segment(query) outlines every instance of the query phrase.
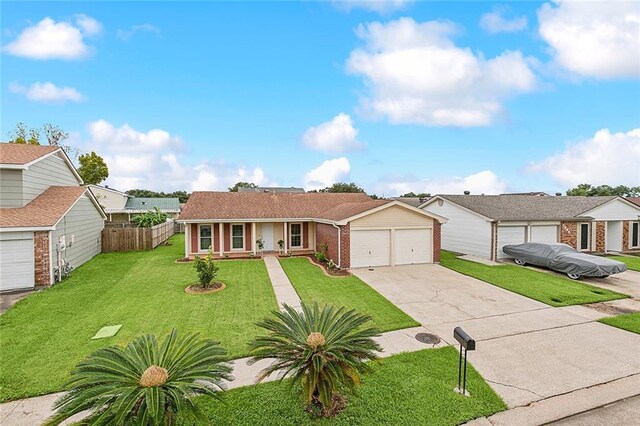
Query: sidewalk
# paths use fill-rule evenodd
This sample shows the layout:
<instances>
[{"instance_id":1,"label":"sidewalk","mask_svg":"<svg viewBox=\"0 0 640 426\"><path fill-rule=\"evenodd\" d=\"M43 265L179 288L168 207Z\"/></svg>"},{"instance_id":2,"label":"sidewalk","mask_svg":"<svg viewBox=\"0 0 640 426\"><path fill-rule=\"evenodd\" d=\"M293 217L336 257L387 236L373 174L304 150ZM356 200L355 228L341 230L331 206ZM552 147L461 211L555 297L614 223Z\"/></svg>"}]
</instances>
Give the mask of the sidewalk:
<instances>
[{"instance_id":1,"label":"sidewalk","mask_svg":"<svg viewBox=\"0 0 640 426\"><path fill-rule=\"evenodd\" d=\"M270 255L263 258L271 282L274 290L278 305L282 310L282 305L286 303L297 310L301 310L301 301L295 289L275 256Z\"/></svg>"}]
</instances>

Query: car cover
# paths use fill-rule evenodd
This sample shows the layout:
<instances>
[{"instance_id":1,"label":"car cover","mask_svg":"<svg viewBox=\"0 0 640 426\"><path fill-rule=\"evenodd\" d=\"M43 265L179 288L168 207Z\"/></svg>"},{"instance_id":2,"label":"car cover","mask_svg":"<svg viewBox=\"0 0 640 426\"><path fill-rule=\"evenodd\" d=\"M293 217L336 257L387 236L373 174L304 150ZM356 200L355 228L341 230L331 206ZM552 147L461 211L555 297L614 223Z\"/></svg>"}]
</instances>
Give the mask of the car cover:
<instances>
[{"instance_id":1,"label":"car cover","mask_svg":"<svg viewBox=\"0 0 640 426\"><path fill-rule=\"evenodd\" d=\"M565 244L524 243L515 245L505 245L502 250L510 256L529 264L546 267L562 273L571 274L588 277L601 277L623 272L628 269L625 263L603 257L579 252Z\"/></svg>"}]
</instances>

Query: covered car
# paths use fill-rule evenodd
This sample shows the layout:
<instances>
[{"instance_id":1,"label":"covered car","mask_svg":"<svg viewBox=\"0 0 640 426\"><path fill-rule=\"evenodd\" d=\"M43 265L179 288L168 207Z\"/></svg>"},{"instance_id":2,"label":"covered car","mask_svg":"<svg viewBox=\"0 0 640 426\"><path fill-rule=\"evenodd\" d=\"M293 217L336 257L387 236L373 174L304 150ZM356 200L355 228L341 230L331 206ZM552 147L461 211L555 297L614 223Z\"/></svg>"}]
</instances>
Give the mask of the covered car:
<instances>
[{"instance_id":1,"label":"covered car","mask_svg":"<svg viewBox=\"0 0 640 426\"><path fill-rule=\"evenodd\" d=\"M560 243L555 244L535 243L525 243L514 245L505 245L503 248L504 253L514 258L516 263L520 265L529 264L548 268L560 272L565 273L572 279L578 279L582 276L589 277L606 277L612 274L624 272L627 268L625 263L603 257L582 253L568 245Z\"/></svg>"}]
</instances>

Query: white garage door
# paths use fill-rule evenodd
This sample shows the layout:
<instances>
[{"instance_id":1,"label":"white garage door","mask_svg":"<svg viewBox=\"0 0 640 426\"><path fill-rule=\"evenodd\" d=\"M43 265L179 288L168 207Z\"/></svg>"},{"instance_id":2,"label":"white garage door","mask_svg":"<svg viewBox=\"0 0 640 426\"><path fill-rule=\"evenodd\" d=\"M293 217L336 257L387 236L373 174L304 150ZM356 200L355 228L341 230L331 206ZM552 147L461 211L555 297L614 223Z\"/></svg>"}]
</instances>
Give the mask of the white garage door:
<instances>
[{"instance_id":1,"label":"white garage door","mask_svg":"<svg viewBox=\"0 0 640 426\"><path fill-rule=\"evenodd\" d=\"M17 239L7 239L12 237L5 234L0 241L0 291L14 290L34 287L35 278L34 273L34 246L32 235L31 236L14 237Z\"/></svg>"},{"instance_id":2,"label":"white garage door","mask_svg":"<svg viewBox=\"0 0 640 426\"><path fill-rule=\"evenodd\" d=\"M526 228L525 226L513 226L509 227L505 226L499 226L497 230L498 234L498 247L497 254L498 258L510 257L501 250L504 245L515 244L520 244L525 242Z\"/></svg>"},{"instance_id":3,"label":"white garage door","mask_svg":"<svg viewBox=\"0 0 640 426\"><path fill-rule=\"evenodd\" d=\"M431 229L413 229L411 230L395 230L394 253L396 265L409 264L428 263L432 263L432 246Z\"/></svg>"},{"instance_id":4,"label":"white garage door","mask_svg":"<svg viewBox=\"0 0 640 426\"><path fill-rule=\"evenodd\" d=\"M530 242L549 243L558 243L558 227L555 225L532 225L531 228L531 233Z\"/></svg>"},{"instance_id":5,"label":"white garage door","mask_svg":"<svg viewBox=\"0 0 640 426\"><path fill-rule=\"evenodd\" d=\"M390 265L390 230L355 230L351 232L350 248L351 266L353 268L361 267L380 266Z\"/></svg>"}]
</instances>

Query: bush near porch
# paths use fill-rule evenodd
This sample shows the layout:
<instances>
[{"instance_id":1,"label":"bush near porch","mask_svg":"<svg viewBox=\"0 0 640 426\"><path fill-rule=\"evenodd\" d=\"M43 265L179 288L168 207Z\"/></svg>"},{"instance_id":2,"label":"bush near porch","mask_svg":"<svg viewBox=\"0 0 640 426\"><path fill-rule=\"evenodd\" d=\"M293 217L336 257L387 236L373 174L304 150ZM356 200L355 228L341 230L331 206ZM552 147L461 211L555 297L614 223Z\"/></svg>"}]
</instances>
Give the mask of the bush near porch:
<instances>
[{"instance_id":1,"label":"bush near porch","mask_svg":"<svg viewBox=\"0 0 640 426\"><path fill-rule=\"evenodd\" d=\"M209 295L191 295L184 292L185 287L198 281L192 263L174 263L184 253L184 234L178 234L170 239L171 246L161 246L154 251L100 254L74 271L69 279L54 287L29 296L0 316L0 359L4 368L0 368L0 402L60 391L71 370L78 362L98 348L130 342L136 336L147 333L166 336L174 327L182 334L198 331L204 337L220 340L232 358L248 355L247 343L261 331L254 325L278 307L264 263L260 260L229 260L216 263L220 267L218 278L228 286L223 292ZM122 324L122 328L114 337L97 340L89 340L102 326Z\"/></svg>"}]
</instances>

